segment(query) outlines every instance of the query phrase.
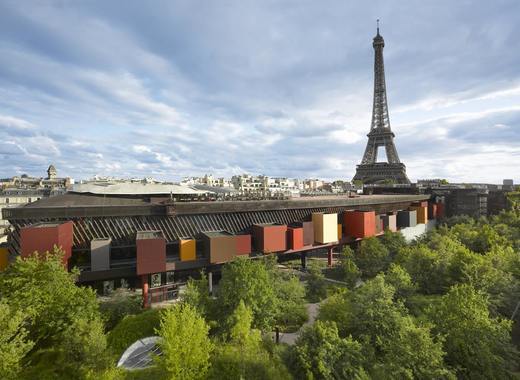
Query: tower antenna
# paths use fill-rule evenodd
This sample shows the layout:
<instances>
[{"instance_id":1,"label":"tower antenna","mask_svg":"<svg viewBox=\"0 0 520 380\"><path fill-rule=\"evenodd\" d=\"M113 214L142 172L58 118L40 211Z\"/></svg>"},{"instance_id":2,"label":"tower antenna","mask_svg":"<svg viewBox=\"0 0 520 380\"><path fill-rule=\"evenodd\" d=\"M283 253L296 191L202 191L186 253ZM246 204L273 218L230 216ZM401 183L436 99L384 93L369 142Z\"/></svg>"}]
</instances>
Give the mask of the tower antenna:
<instances>
[{"instance_id":1,"label":"tower antenna","mask_svg":"<svg viewBox=\"0 0 520 380\"><path fill-rule=\"evenodd\" d=\"M379 21L381 20L377 19L377 35L379 35Z\"/></svg>"}]
</instances>

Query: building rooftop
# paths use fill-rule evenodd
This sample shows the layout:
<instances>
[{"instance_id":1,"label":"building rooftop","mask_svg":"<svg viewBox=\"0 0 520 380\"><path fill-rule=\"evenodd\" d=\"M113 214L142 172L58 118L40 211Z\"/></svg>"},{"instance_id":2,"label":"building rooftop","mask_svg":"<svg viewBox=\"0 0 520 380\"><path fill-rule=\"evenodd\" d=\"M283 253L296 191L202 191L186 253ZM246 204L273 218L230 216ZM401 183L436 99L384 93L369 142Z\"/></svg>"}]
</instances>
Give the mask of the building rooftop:
<instances>
[{"instance_id":1,"label":"building rooftop","mask_svg":"<svg viewBox=\"0 0 520 380\"><path fill-rule=\"evenodd\" d=\"M85 193L105 195L182 195L200 195L212 192L208 190L198 190L188 186L175 184L159 183L136 182L124 181L97 181L95 182L91 182L76 184L73 187L72 192L79 193Z\"/></svg>"},{"instance_id":2,"label":"building rooftop","mask_svg":"<svg viewBox=\"0 0 520 380\"><path fill-rule=\"evenodd\" d=\"M164 236L163 235L162 231L137 231L136 235L136 239L138 240L145 239L152 239L161 238Z\"/></svg>"}]
</instances>

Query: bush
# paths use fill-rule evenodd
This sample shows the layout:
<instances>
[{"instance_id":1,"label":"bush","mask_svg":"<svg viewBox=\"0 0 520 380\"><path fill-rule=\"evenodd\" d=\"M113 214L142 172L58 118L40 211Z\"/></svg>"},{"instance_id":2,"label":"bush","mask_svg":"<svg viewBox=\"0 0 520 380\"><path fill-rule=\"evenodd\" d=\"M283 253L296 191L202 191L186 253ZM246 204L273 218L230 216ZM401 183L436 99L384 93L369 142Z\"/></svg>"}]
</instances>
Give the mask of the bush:
<instances>
[{"instance_id":1,"label":"bush","mask_svg":"<svg viewBox=\"0 0 520 380\"><path fill-rule=\"evenodd\" d=\"M105 324L105 330L108 331L112 330L126 315L133 315L138 314L142 311L141 306L141 296L127 291L123 289L117 289L108 299L100 302L100 308Z\"/></svg>"},{"instance_id":2,"label":"bush","mask_svg":"<svg viewBox=\"0 0 520 380\"><path fill-rule=\"evenodd\" d=\"M151 309L136 315L132 315L124 317L113 330L109 332L107 340L109 347L114 354L114 355L119 356L132 344L139 339L155 335L155 329L160 326L161 311L156 309Z\"/></svg>"}]
</instances>

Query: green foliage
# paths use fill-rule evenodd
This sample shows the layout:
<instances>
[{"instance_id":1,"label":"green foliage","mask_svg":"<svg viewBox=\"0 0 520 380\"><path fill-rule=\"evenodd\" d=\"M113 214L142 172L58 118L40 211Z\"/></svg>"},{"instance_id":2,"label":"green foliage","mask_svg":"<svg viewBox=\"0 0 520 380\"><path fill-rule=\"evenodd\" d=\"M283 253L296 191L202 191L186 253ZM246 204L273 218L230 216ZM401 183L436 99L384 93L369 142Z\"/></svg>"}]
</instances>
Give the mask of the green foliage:
<instances>
[{"instance_id":1,"label":"green foliage","mask_svg":"<svg viewBox=\"0 0 520 380\"><path fill-rule=\"evenodd\" d=\"M401 232L393 232L387 229L386 228L383 235L379 237L380 242L387 248L391 258L393 258L396 256L400 249L407 246L407 242Z\"/></svg>"},{"instance_id":2,"label":"green foliage","mask_svg":"<svg viewBox=\"0 0 520 380\"><path fill-rule=\"evenodd\" d=\"M209 328L205 321L191 305L184 303L179 303L163 312L159 328L156 333L163 338L160 344L162 352L162 356L157 357L157 363L167 374L167 378L183 380L186 379L203 379L208 371L210 355L213 349L213 345L208 336Z\"/></svg>"},{"instance_id":3,"label":"green foliage","mask_svg":"<svg viewBox=\"0 0 520 380\"><path fill-rule=\"evenodd\" d=\"M336 325L332 322L327 322L317 321L314 325L305 327L297 340L292 352L292 359L290 364L294 377L298 379L370 379L364 369L365 359L361 344L351 338L340 338Z\"/></svg>"},{"instance_id":4,"label":"green foliage","mask_svg":"<svg viewBox=\"0 0 520 380\"><path fill-rule=\"evenodd\" d=\"M276 283L276 293L279 300L279 308L276 317L276 324L286 330L295 330L307 321L308 317L305 305L305 297L306 291L304 286L297 277L293 276L286 278L283 276L278 276L278 280Z\"/></svg>"},{"instance_id":5,"label":"green foliage","mask_svg":"<svg viewBox=\"0 0 520 380\"><path fill-rule=\"evenodd\" d=\"M364 276L370 278L381 272L385 271L389 263L389 251L378 238L372 237L363 240L355 253L355 261Z\"/></svg>"},{"instance_id":6,"label":"green foliage","mask_svg":"<svg viewBox=\"0 0 520 380\"><path fill-rule=\"evenodd\" d=\"M287 371L276 357L271 357L269 353L263 346L260 331L251 328L253 320L253 315L251 310L245 305L243 301L240 301L239 305L229 319L228 325L231 326L227 342L219 342L211 360L211 367L208 378L213 379L280 379L288 378Z\"/></svg>"},{"instance_id":7,"label":"green foliage","mask_svg":"<svg viewBox=\"0 0 520 380\"><path fill-rule=\"evenodd\" d=\"M10 312L16 322L20 315L24 315L24 326L28 339L35 344L22 360L22 377L27 378L51 379L58 378L82 378L103 370L106 366L106 344L101 317L94 291L89 288L79 287L74 283L78 272L68 273L62 263L63 252L55 248L52 254L48 252L23 259L19 257L0 277L0 296L9 304ZM21 343L21 355L28 347Z\"/></svg>"},{"instance_id":8,"label":"green foliage","mask_svg":"<svg viewBox=\"0 0 520 380\"><path fill-rule=\"evenodd\" d=\"M218 314L223 317L230 315L236 308L241 300L253 311L253 326L260 329L269 330L273 325L277 314L278 306L278 301L272 275L262 260L252 260L245 258L238 258L238 259L224 266L222 272L222 278L219 284L218 293Z\"/></svg>"},{"instance_id":9,"label":"green foliage","mask_svg":"<svg viewBox=\"0 0 520 380\"><path fill-rule=\"evenodd\" d=\"M502 245L503 247L508 245L507 239L503 236L500 236L496 230L491 225L487 224L456 224L451 228L450 233L454 236L468 248L473 251L479 253L486 253L494 246Z\"/></svg>"},{"instance_id":10,"label":"green foliage","mask_svg":"<svg viewBox=\"0 0 520 380\"><path fill-rule=\"evenodd\" d=\"M343 289L343 291L336 293L329 297L320 304L320 306L317 319L323 321L335 322L339 332L340 336L344 337L348 335L347 331L349 327L351 318L352 318L350 308L351 298L351 294L347 289Z\"/></svg>"},{"instance_id":11,"label":"green foliage","mask_svg":"<svg viewBox=\"0 0 520 380\"><path fill-rule=\"evenodd\" d=\"M33 348L33 343L27 339L27 332L24 327L25 322L25 318L20 311L13 312L8 304L4 301L0 301L0 378L8 380L17 378L21 368L21 362L25 356Z\"/></svg>"},{"instance_id":12,"label":"green foliage","mask_svg":"<svg viewBox=\"0 0 520 380\"><path fill-rule=\"evenodd\" d=\"M486 297L481 293L475 290L471 285L463 284L452 287L448 293L443 297L441 302L430 310L430 318L435 323L434 332L445 336L444 348L447 353L446 361L456 372L458 378L467 379L503 379L512 377L512 372L518 364L518 355L511 343L511 321L490 317Z\"/></svg>"},{"instance_id":13,"label":"green foliage","mask_svg":"<svg viewBox=\"0 0 520 380\"><path fill-rule=\"evenodd\" d=\"M208 280L204 271L201 271L199 279L190 278L187 283L185 291L182 296L182 300L195 308L199 314L206 318L206 320L212 320L214 317L214 304L208 288Z\"/></svg>"},{"instance_id":14,"label":"green foliage","mask_svg":"<svg viewBox=\"0 0 520 380\"><path fill-rule=\"evenodd\" d=\"M361 272L357 266L355 262L354 255L354 251L348 246L344 246L341 257L339 266L341 274L341 279L346 282L350 288L354 288L359 280L361 276Z\"/></svg>"},{"instance_id":15,"label":"green foliage","mask_svg":"<svg viewBox=\"0 0 520 380\"><path fill-rule=\"evenodd\" d=\"M319 302L327 296L327 283L321 267L318 263L312 262L309 263L307 271L308 275L306 279L307 299L312 303Z\"/></svg>"},{"instance_id":16,"label":"green foliage","mask_svg":"<svg viewBox=\"0 0 520 380\"><path fill-rule=\"evenodd\" d=\"M7 300L13 311L21 311L28 319L28 338L35 343L35 349L50 347L61 341L63 332L78 319L93 320L99 316L99 310L94 290L88 288L75 286L76 272L68 273L62 263L62 252L56 249L53 253L46 253L39 256L35 255L25 259L18 257L3 273L0 277L0 295Z\"/></svg>"},{"instance_id":17,"label":"green foliage","mask_svg":"<svg viewBox=\"0 0 520 380\"><path fill-rule=\"evenodd\" d=\"M156 309L150 309L136 315L129 315L123 318L116 326L113 330L109 332L107 339L110 348L114 355L119 356L132 344L139 339L155 335L155 329L159 327L161 316L161 312Z\"/></svg>"},{"instance_id":18,"label":"green foliage","mask_svg":"<svg viewBox=\"0 0 520 380\"><path fill-rule=\"evenodd\" d=\"M416 286L413 282L408 272L403 268L397 264L392 263L389 268L385 275L385 279L387 283L394 287L396 291L395 296L399 299L405 300L416 291Z\"/></svg>"},{"instance_id":19,"label":"green foliage","mask_svg":"<svg viewBox=\"0 0 520 380\"><path fill-rule=\"evenodd\" d=\"M130 294L127 290L121 289L117 289L109 298L100 302L100 310L105 321L105 327L106 331L110 331L121 321L124 316L137 314L141 312L141 296L134 294Z\"/></svg>"}]
</instances>

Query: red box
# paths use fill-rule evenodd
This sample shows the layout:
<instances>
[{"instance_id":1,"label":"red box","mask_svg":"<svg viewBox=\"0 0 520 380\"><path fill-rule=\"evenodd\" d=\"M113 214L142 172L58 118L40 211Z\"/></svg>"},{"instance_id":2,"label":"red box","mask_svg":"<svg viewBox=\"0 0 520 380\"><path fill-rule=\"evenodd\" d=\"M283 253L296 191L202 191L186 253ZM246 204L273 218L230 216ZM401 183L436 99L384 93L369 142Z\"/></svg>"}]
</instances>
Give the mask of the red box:
<instances>
[{"instance_id":1,"label":"red box","mask_svg":"<svg viewBox=\"0 0 520 380\"><path fill-rule=\"evenodd\" d=\"M428 219L430 219L431 220L436 218L437 216L437 204L435 203L430 203L428 207Z\"/></svg>"},{"instance_id":2,"label":"red box","mask_svg":"<svg viewBox=\"0 0 520 380\"><path fill-rule=\"evenodd\" d=\"M304 233L303 228L297 227L288 227L287 232L287 245L289 249L295 250L303 248L304 244Z\"/></svg>"},{"instance_id":3,"label":"red box","mask_svg":"<svg viewBox=\"0 0 520 380\"><path fill-rule=\"evenodd\" d=\"M437 203L437 219L440 219L444 217L445 215L445 204L443 203Z\"/></svg>"},{"instance_id":4,"label":"red box","mask_svg":"<svg viewBox=\"0 0 520 380\"><path fill-rule=\"evenodd\" d=\"M286 235L287 227L286 225L268 224L254 224L253 227L253 231L255 246L256 250L266 253L267 252L274 252L285 251L287 246L286 241Z\"/></svg>"},{"instance_id":5,"label":"red box","mask_svg":"<svg viewBox=\"0 0 520 380\"><path fill-rule=\"evenodd\" d=\"M235 236L236 246L236 251L237 255L249 255L251 252L251 235L247 234L248 235L237 235Z\"/></svg>"},{"instance_id":6,"label":"red box","mask_svg":"<svg viewBox=\"0 0 520 380\"><path fill-rule=\"evenodd\" d=\"M343 221L345 233L348 237L359 238L363 238L370 237L375 235L376 223L376 217L374 211L346 211L343 215Z\"/></svg>"},{"instance_id":7,"label":"red box","mask_svg":"<svg viewBox=\"0 0 520 380\"><path fill-rule=\"evenodd\" d=\"M138 231L136 239L137 257L137 275L166 272L166 241L160 231Z\"/></svg>"},{"instance_id":8,"label":"red box","mask_svg":"<svg viewBox=\"0 0 520 380\"><path fill-rule=\"evenodd\" d=\"M20 231L20 255L25 258L33 254L34 252L43 253L47 251L52 252L54 245L61 248L64 252L63 262L66 266L71 256L73 241L73 222L71 221L60 223L61 222L52 223L38 223L27 227L23 227Z\"/></svg>"}]
</instances>

